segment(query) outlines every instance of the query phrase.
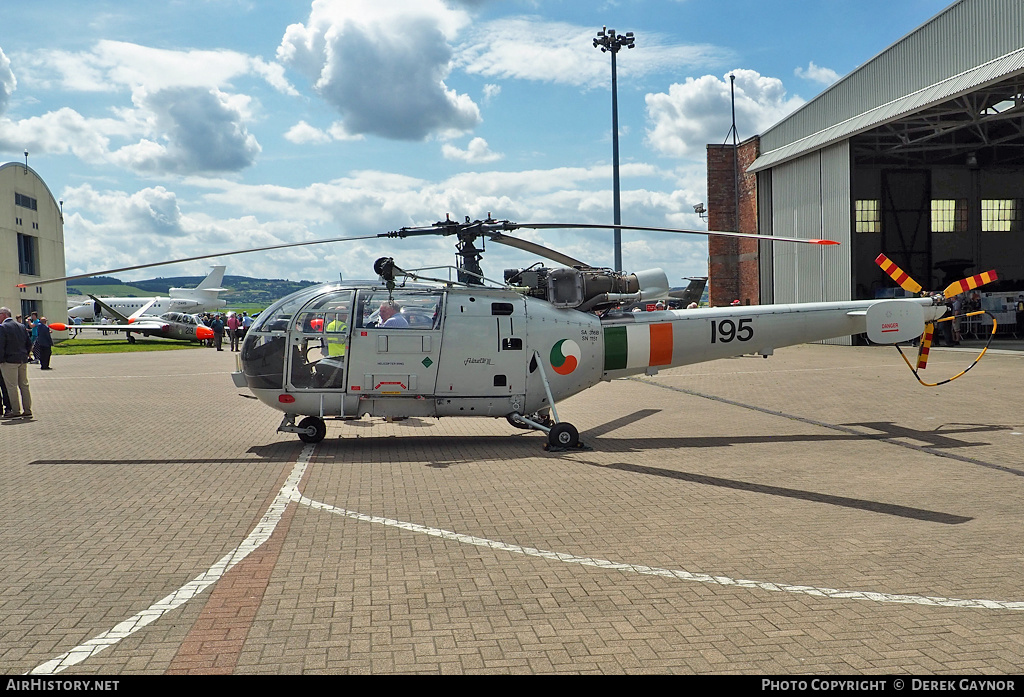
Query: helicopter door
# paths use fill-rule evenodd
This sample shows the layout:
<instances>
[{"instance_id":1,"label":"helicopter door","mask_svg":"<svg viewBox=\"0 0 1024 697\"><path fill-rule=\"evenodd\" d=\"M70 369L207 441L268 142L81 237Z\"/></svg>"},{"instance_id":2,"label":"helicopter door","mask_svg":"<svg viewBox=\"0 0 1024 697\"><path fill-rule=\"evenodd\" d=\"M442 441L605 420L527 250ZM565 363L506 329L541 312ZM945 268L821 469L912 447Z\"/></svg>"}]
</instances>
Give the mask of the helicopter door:
<instances>
[{"instance_id":1,"label":"helicopter door","mask_svg":"<svg viewBox=\"0 0 1024 697\"><path fill-rule=\"evenodd\" d=\"M350 332L350 315L353 291L340 291L316 298L296 313L290 332L288 366L289 387L298 390L318 390L345 391L346 373Z\"/></svg>"},{"instance_id":2,"label":"helicopter door","mask_svg":"<svg viewBox=\"0 0 1024 697\"><path fill-rule=\"evenodd\" d=\"M444 293L435 289L413 290L407 289L388 292L380 290L363 290L358 293L353 333L351 339L352 357L349 362L349 392L361 395L366 398L379 396L385 398L408 396L418 397L433 394L441 343L441 318Z\"/></svg>"}]
</instances>

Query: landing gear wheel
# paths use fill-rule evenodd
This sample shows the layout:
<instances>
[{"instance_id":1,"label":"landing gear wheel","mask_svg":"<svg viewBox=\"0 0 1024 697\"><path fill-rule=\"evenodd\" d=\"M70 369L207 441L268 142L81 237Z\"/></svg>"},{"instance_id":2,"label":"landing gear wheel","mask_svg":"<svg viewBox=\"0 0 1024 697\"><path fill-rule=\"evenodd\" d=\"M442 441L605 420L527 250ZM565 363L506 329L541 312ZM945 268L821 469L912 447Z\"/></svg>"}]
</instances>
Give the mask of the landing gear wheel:
<instances>
[{"instance_id":1,"label":"landing gear wheel","mask_svg":"<svg viewBox=\"0 0 1024 697\"><path fill-rule=\"evenodd\" d=\"M322 418L310 416L302 420L297 426L301 429L311 429L312 433L307 431L298 433L299 437L304 443L315 444L321 442L324 438L326 434L326 424Z\"/></svg>"},{"instance_id":2,"label":"landing gear wheel","mask_svg":"<svg viewBox=\"0 0 1024 697\"><path fill-rule=\"evenodd\" d=\"M548 442L550 446L561 448L575 448L579 443L579 434L576 428L570 424L563 421L552 426L548 434Z\"/></svg>"},{"instance_id":3,"label":"landing gear wheel","mask_svg":"<svg viewBox=\"0 0 1024 697\"><path fill-rule=\"evenodd\" d=\"M130 344L134 344L136 343L136 339L131 333L127 334L127 342Z\"/></svg>"}]
</instances>

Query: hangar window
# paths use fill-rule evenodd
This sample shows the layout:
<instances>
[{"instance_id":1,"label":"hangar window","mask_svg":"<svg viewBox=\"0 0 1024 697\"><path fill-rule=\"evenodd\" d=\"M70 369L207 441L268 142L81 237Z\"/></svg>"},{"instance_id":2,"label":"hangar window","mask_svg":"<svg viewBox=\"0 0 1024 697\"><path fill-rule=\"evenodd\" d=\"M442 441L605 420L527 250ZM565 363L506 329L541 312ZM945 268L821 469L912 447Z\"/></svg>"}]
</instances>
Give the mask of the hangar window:
<instances>
[{"instance_id":1,"label":"hangar window","mask_svg":"<svg viewBox=\"0 0 1024 697\"><path fill-rule=\"evenodd\" d=\"M982 199L982 232L1003 232L1018 231L1022 229L1024 202L1020 199Z\"/></svg>"},{"instance_id":2,"label":"hangar window","mask_svg":"<svg viewBox=\"0 0 1024 697\"><path fill-rule=\"evenodd\" d=\"M17 193L15 193L15 205L32 210L37 210L37 199Z\"/></svg>"},{"instance_id":3,"label":"hangar window","mask_svg":"<svg viewBox=\"0 0 1024 697\"><path fill-rule=\"evenodd\" d=\"M26 235L19 233L17 236L17 245L19 257L19 273L25 275L39 275L38 250L38 241L36 237Z\"/></svg>"},{"instance_id":4,"label":"hangar window","mask_svg":"<svg viewBox=\"0 0 1024 697\"><path fill-rule=\"evenodd\" d=\"M863 199L855 201L855 231L859 233L875 233L880 232L881 228L880 203L879 199Z\"/></svg>"},{"instance_id":5,"label":"hangar window","mask_svg":"<svg viewBox=\"0 0 1024 697\"><path fill-rule=\"evenodd\" d=\"M931 233L945 233L966 232L968 227L967 208L967 199L938 199L931 201Z\"/></svg>"}]
</instances>

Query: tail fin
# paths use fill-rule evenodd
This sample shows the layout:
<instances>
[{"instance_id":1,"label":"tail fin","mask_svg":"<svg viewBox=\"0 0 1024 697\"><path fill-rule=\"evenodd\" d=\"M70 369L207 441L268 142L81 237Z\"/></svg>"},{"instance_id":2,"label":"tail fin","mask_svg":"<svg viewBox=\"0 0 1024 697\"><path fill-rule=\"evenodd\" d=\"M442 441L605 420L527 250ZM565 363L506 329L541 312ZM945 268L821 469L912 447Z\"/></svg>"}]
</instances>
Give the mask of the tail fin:
<instances>
[{"instance_id":1,"label":"tail fin","mask_svg":"<svg viewBox=\"0 0 1024 697\"><path fill-rule=\"evenodd\" d=\"M195 287L195 290L214 290L219 291L224 289L220 287L223 281L226 266L213 266L211 273Z\"/></svg>"}]
</instances>

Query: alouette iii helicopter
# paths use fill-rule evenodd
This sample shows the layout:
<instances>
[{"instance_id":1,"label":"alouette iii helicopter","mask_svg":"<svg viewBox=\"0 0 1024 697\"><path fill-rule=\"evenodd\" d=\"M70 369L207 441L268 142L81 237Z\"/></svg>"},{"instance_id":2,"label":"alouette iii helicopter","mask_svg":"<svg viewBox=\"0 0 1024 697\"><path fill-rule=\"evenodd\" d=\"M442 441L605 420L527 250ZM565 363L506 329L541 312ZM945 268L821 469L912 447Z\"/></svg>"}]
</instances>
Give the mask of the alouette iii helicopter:
<instances>
[{"instance_id":1,"label":"alouette iii helicopter","mask_svg":"<svg viewBox=\"0 0 1024 697\"><path fill-rule=\"evenodd\" d=\"M649 227L551 223L519 224L489 217L484 220L446 221L374 235L294 243L180 259L49 280L45 283L234 254L344 241L436 235L457 237L457 281L424 276L429 269L402 269L388 256L373 264L378 282L328 284L299 290L268 307L247 331L232 378L236 387L247 387L260 401L284 414L277 431L296 433L303 442L318 443L326 436L326 420L353 421L367 415L395 420L411 417L477 416L507 419L512 426L547 433L547 447L570 448L581 445L577 428L559 418L555 404L601 382L637 374L654 375L659 369L748 354L770 355L780 347L863 333L874 343L894 345L921 338L921 354L915 374L920 378L934 324L946 311L943 294L895 299L724 307L685 311L622 312L622 305L668 297L669 285L664 270L652 269L630 274L591 266L558 251L506 234L517 229L596 228L744 237L791 243L838 244L829 240L791 238L733 232L711 232ZM528 251L562 265L506 269L502 283L486 278L480 266L483 239ZM910 293L919 293L922 288L882 255L877 263ZM949 297L997 279L992 271L951 285L944 293Z\"/></svg>"}]
</instances>

